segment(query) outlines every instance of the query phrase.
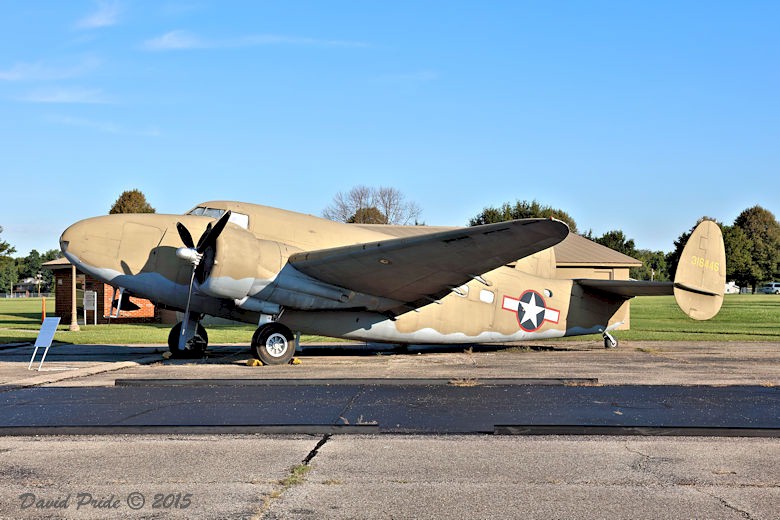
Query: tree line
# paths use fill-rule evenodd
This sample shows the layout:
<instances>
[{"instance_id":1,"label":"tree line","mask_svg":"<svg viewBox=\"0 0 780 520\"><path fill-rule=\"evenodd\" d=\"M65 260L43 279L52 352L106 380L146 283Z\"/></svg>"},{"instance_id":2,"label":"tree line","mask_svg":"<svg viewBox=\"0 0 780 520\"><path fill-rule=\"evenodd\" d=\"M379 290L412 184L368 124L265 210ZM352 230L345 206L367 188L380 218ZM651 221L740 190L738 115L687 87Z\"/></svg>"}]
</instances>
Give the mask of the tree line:
<instances>
[{"instance_id":1,"label":"tree line","mask_svg":"<svg viewBox=\"0 0 780 520\"><path fill-rule=\"evenodd\" d=\"M780 278L780 224L771 212L759 206L755 206L742 211L731 226L716 221L722 229L727 261L727 279L734 281L739 285L756 287L761 282ZM338 193L328 207L323 210L323 216L332 220L351 223L390 224L417 224L421 213L419 205L406 200L402 193L394 188L357 186L349 191ZM674 243L674 251L668 252L638 248L634 240L618 229L608 231L600 236L595 236L591 230L583 233L584 237L643 262L641 267L631 268L629 277L639 280L673 281L682 250L696 225L682 233ZM472 226L525 218L555 218L566 223L572 232L578 233L577 223L566 211L548 206L536 201L518 201L514 203L508 202L496 207L486 207L468 222ZM716 220L703 217L696 224L704 220Z\"/></svg>"},{"instance_id":2,"label":"tree line","mask_svg":"<svg viewBox=\"0 0 780 520\"><path fill-rule=\"evenodd\" d=\"M757 205L742 211L731 225L726 225L714 219L703 217L687 231L683 232L674 243L675 249L668 253L637 248L634 240L627 237L622 230L610 230L600 236L594 236L590 229L582 236L641 261L643 266L630 269L630 277L639 280L649 280L666 281L673 280L682 250L694 229L703 220L715 220L723 231L727 268L726 277L741 286L751 286L754 290L759 283L780 278L780 224L772 212ZM535 202L519 201L512 205L507 203L499 207L488 207L470 221L471 226L513 219L539 217L545 218L554 217L567 223L574 233L577 229L576 223L566 212Z\"/></svg>"}]
</instances>

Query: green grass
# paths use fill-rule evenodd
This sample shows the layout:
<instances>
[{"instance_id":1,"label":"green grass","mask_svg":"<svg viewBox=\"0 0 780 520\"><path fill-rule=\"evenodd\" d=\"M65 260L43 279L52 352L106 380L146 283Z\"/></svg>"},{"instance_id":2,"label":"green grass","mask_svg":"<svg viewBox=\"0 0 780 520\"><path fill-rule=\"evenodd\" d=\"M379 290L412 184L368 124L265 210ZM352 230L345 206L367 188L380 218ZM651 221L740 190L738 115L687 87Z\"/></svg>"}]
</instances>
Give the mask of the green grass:
<instances>
[{"instance_id":1,"label":"green grass","mask_svg":"<svg viewBox=\"0 0 780 520\"><path fill-rule=\"evenodd\" d=\"M620 339L631 340L688 341L780 341L780 295L727 295L720 313L710 321L696 321L685 316L677 307L672 296L654 297L640 297L631 301L631 330L617 332ZM166 344L170 325L153 324L81 326L81 332L68 332L68 324L59 326L55 341L66 343L93 344ZM0 299L0 344L34 341L40 326L41 299L36 298L24 299ZM247 324L208 326L209 342L214 345L233 343L249 343L256 327ZM303 336L304 341L332 341L332 339L315 336ZM54 299L47 299L47 308L51 313L54 308Z\"/></svg>"},{"instance_id":2,"label":"green grass","mask_svg":"<svg viewBox=\"0 0 780 520\"><path fill-rule=\"evenodd\" d=\"M58 331L55 335L55 341L63 343L94 344L166 344L171 325L155 324L141 324L81 325L78 332L68 331L69 319L58 327ZM0 344L35 341L41 322L41 298L19 298L17 299L0 299ZM214 325L208 327L209 342L214 345L233 343L249 343L256 327L248 324ZM319 336L303 336L304 341L332 341L332 339ZM49 315L53 315L54 299L46 298L46 305Z\"/></svg>"},{"instance_id":3,"label":"green grass","mask_svg":"<svg viewBox=\"0 0 780 520\"><path fill-rule=\"evenodd\" d=\"M721 310L717 316L707 321L694 320L681 313L672 296L642 297L631 300L631 331L617 331L621 339L634 340L700 341L780 341L780 295L726 295Z\"/></svg>"}]
</instances>

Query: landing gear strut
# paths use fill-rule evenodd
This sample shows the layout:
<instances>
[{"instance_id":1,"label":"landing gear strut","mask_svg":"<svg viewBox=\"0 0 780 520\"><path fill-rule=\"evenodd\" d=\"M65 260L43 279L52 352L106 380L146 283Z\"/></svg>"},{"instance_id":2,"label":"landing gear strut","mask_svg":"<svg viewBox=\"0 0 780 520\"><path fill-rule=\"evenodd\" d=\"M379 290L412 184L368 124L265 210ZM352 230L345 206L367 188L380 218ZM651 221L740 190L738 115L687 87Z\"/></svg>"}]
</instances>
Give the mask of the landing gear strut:
<instances>
[{"instance_id":1,"label":"landing gear strut","mask_svg":"<svg viewBox=\"0 0 780 520\"><path fill-rule=\"evenodd\" d=\"M251 349L254 356L265 364L270 365L288 364L295 354L296 344L293 333L286 326L274 322L261 325L256 331L253 336L251 344Z\"/></svg>"},{"instance_id":2,"label":"landing gear strut","mask_svg":"<svg viewBox=\"0 0 780 520\"><path fill-rule=\"evenodd\" d=\"M604 346L606 349L615 348L618 346L618 341L608 332L604 331L603 330L602 335L604 339Z\"/></svg>"},{"instance_id":3,"label":"landing gear strut","mask_svg":"<svg viewBox=\"0 0 780 520\"><path fill-rule=\"evenodd\" d=\"M200 358L204 356L208 343L208 336L206 331L199 321L188 324L187 328L184 332L194 331L193 335L180 343L182 322L180 322L172 328L169 334L168 341L169 350L174 358L185 359Z\"/></svg>"}]
</instances>

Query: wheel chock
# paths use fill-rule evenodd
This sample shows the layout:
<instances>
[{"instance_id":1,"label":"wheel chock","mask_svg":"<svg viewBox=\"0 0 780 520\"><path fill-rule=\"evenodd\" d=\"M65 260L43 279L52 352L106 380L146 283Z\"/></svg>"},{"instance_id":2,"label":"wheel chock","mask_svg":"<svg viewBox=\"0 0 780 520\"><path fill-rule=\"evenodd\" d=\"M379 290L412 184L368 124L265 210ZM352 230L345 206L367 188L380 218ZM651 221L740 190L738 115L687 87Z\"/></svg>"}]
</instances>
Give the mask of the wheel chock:
<instances>
[{"instance_id":1,"label":"wheel chock","mask_svg":"<svg viewBox=\"0 0 780 520\"><path fill-rule=\"evenodd\" d=\"M253 358L247 360L246 365L250 367L260 366L264 366L263 362L258 359Z\"/></svg>"},{"instance_id":2,"label":"wheel chock","mask_svg":"<svg viewBox=\"0 0 780 520\"><path fill-rule=\"evenodd\" d=\"M172 357L172 353L169 351L167 351L162 354L162 358L166 360L171 358Z\"/></svg>"},{"instance_id":3,"label":"wheel chock","mask_svg":"<svg viewBox=\"0 0 780 520\"><path fill-rule=\"evenodd\" d=\"M298 365L302 364L302 362L299 358L295 358L295 357L291 359L290 364L293 365Z\"/></svg>"}]
</instances>

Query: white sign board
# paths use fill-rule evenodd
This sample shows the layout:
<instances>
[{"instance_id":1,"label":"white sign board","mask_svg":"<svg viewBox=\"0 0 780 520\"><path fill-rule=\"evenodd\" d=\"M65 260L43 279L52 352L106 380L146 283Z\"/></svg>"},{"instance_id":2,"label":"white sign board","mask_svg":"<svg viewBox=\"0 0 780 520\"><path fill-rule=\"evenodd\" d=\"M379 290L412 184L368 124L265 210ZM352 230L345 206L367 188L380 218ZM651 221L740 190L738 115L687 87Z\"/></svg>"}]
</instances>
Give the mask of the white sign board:
<instances>
[{"instance_id":1,"label":"white sign board","mask_svg":"<svg viewBox=\"0 0 780 520\"><path fill-rule=\"evenodd\" d=\"M97 307L97 291L84 291L83 304L85 310L95 311Z\"/></svg>"},{"instance_id":2,"label":"white sign board","mask_svg":"<svg viewBox=\"0 0 780 520\"><path fill-rule=\"evenodd\" d=\"M44 351L38 370L40 371L45 359L48 350L52 343L56 331L60 321L60 317L48 317L44 319L34 346L34 351L27 369L30 370L36 356L37 352L40 347L44 347Z\"/></svg>"},{"instance_id":3,"label":"white sign board","mask_svg":"<svg viewBox=\"0 0 780 520\"><path fill-rule=\"evenodd\" d=\"M84 291L83 301L84 317L84 324L87 325L87 310L93 311L94 324L97 324L97 291Z\"/></svg>"}]
</instances>

